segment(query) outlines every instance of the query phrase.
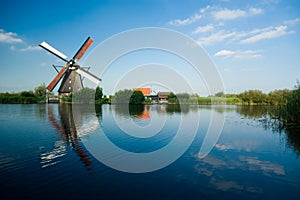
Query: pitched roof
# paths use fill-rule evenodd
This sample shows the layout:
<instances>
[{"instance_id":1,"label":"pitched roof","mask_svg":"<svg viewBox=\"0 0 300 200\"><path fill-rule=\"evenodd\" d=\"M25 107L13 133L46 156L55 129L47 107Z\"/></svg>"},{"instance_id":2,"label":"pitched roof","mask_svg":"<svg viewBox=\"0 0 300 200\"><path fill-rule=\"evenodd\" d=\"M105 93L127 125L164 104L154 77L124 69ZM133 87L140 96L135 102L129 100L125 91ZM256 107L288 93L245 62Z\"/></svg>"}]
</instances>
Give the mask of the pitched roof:
<instances>
[{"instance_id":1,"label":"pitched roof","mask_svg":"<svg viewBox=\"0 0 300 200\"><path fill-rule=\"evenodd\" d=\"M141 91L142 92L144 96L150 96L151 90L150 92L150 88L133 88L134 91Z\"/></svg>"}]
</instances>

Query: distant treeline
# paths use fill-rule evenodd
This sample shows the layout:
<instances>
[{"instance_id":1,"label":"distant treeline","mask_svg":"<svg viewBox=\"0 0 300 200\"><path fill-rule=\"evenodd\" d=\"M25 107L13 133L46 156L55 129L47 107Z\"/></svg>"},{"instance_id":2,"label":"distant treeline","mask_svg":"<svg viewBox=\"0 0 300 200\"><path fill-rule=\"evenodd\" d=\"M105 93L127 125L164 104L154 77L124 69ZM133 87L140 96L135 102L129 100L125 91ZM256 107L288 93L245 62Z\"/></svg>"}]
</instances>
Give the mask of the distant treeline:
<instances>
[{"instance_id":1,"label":"distant treeline","mask_svg":"<svg viewBox=\"0 0 300 200\"><path fill-rule=\"evenodd\" d=\"M0 93L0 103L3 104L25 104L38 103L45 100L46 92L45 84L41 84L41 85L35 88L34 91L24 91L16 93L7 93L9 92L4 93Z\"/></svg>"},{"instance_id":2,"label":"distant treeline","mask_svg":"<svg viewBox=\"0 0 300 200\"><path fill-rule=\"evenodd\" d=\"M206 105L217 104L240 105L270 105L281 106L286 104L288 100L288 97L294 94L294 90L282 89L284 90L277 90L270 92L266 94L259 90L248 90L239 94L226 94L222 92L217 93L206 97L200 96L196 94L180 93L176 94L170 93L167 99L169 104L193 104ZM89 103L95 95L95 102L99 104L106 103L119 103L142 104L150 104L156 102L148 98L144 98L141 92L129 90L127 89L118 91L113 95L107 96L103 95L102 88L98 87L95 89L85 88L80 91L62 99L62 101L67 102ZM46 91L45 84L43 83L32 91L24 91L17 93L0 93L0 103L36 103L44 100L46 96ZM48 95L53 96L53 93L48 93Z\"/></svg>"},{"instance_id":3,"label":"distant treeline","mask_svg":"<svg viewBox=\"0 0 300 200\"><path fill-rule=\"evenodd\" d=\"M283 89L285 90L276 90L266 94L259 90L248 90L239 94L224 94L223 92L219 92L214 95L211 95L207 97L201 97L196 94L191 95L186 93L181 93L177 94L171 93L168 97L168 103L175 104L196 104L205 105L218 104L241 105L282 105L286 104L288 96L292 93L292 90Z\"/></svg>"}]
</instances>

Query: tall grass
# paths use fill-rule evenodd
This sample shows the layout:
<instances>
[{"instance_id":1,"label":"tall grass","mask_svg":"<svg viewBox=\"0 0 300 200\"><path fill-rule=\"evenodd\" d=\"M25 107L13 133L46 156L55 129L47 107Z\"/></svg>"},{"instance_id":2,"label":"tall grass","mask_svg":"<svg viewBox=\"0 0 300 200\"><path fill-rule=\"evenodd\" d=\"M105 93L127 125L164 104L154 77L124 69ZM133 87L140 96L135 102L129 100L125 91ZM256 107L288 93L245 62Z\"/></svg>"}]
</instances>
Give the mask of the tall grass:
<instances>
[{"instance_id":1,"label":"tall grass","mask_svg":"<svg viewBox=\"0 0 300 200\"><path fill-rule=\"evenodd\" d=\"M281 121L286 124L299 124L300 126L300 86L299 82L298 82L294 90L291 91L287 98L287 103L279 107L278 112L278 116Z\"/></svg>"}]
</instances>

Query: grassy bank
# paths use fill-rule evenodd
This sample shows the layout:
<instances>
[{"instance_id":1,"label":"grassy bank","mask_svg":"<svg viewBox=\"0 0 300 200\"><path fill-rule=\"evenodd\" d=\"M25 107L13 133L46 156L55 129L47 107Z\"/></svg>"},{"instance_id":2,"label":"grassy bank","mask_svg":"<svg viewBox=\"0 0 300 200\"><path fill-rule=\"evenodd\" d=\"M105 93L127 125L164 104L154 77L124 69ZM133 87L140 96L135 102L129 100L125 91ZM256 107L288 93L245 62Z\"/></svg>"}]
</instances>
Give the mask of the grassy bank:
<instances>
[{"instance_id":1,"label":"grassy bank","mask_svg":"<svg viewBox=\"0 0 300 200\"><path fill-rule=\"evenodd\" d=\"M16 96L0 96L0 104L29 104L38 103L46 99L44 98L46 97L32 97Z\"/></svg>"},{"instance_id":2,"label":"grassy bank","mask_svg":"<svg viewBox=\"0 0 300 200\"><path fill-rule=\"evenodd\" d=\"M198 97L198 104L201 105L242 105L243 103L241 99L234 97L228 97L230 98L224 97Z\"/></svg>"},{"instance_id":3,"label":"grassy bank","mask_svg":"<svg viewBox=\"0 0 300 200\"><path fill-rule=\"evenodd\" d=\"M9 92L4 93L0 93L0 104L29 104L38 103L42 101L45 101L46 91L45 85L43 82L41 85L37 87L32 91L23 91L15 93L7 93Z\"/></svg>"}]
</instances>

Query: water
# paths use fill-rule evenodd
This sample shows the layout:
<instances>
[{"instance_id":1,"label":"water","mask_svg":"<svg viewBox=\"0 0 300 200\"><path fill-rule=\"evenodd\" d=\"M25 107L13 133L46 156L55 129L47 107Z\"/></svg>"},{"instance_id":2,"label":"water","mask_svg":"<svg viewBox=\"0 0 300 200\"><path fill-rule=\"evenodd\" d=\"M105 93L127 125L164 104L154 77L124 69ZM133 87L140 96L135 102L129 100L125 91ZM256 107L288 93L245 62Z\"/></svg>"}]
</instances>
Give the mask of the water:
<instances>
[{"instance_id":1,"label":"water","mask_svg":"<svg viewBox=\"0 0 300 200\"><path fill-rule=\"evenodd\" d=\"M0 181L1 199L122 199L218 199L222 198L265 199L299 199L300 180L299 137L293 133L289 132L285 133L265 125L262 121L265 111L263 107L207 106L186 106L182 107L162 105L154 105L143 107L131 107L104 105L95 109L88 108L84 106L72 107L68 105L49 104L51 105L0 105ZM181 141L176 143L176 147L172 149L170 157L177 152L195 131L195 136L185 152L176 161L161 169L146 173L126 173L107 166L94 157L97 153L91 151L91 145L98 145L100 151L98 156L104 156L107 162L117 163L120 168L125 166L130 167L135 164L128 161L126 157L104 149L103 134L114 144L125 151L137 154L145 154L157 151L169 145L174 139L183 119L185 119L184 134ZM198 154L208 127L210 119L213 114L226 116L223 130L216 144L210 153L204 158L199 158ZM158 157L155 162L163 162L163 158ZM195 123L199 128L194 130Z\"/></svg>"}]
</instances>

